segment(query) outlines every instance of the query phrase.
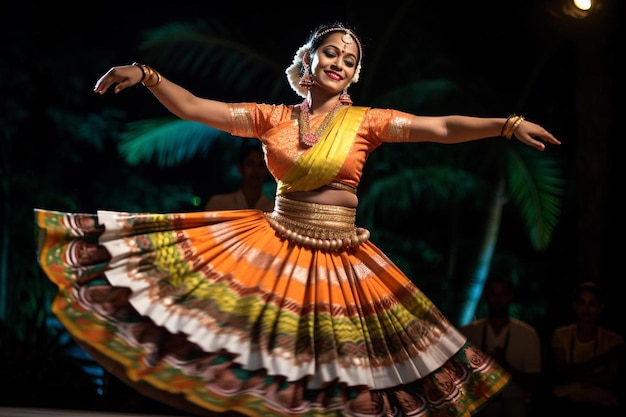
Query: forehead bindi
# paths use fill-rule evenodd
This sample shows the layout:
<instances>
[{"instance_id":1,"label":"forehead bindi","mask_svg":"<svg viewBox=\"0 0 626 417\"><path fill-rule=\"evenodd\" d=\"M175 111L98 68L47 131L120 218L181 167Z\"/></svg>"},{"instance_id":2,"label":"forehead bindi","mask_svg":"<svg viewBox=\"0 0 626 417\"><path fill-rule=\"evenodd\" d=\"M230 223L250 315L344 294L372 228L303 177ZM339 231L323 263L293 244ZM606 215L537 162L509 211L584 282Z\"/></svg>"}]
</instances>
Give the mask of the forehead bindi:
<instances>
[{"instance_id":1,"label":"forehead bindi","mask_svg":"<svg viewBox=\"0 0 626 417\"><path fill-rule=\"evenodd\" d=\"M358 49L356 41L352 36L343 32L339 31L329 35L322 45L322 46L326 46L331 45L335 47L342 53L353 55L356 59L358 56Z\"/></svg>"}]
</instances>

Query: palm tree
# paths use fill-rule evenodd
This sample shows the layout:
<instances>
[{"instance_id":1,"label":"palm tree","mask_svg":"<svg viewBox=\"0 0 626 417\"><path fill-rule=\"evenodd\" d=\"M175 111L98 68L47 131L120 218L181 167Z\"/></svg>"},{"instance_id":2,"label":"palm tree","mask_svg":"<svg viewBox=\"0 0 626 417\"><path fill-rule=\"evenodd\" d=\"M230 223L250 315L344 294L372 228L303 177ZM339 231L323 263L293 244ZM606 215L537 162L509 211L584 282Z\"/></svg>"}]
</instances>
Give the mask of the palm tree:
<instances>
[{"instance_id":1,"label":"palm tree","mask_svg":"<svg viewBox=\"0 0 626 417\"><path fill-rule=\"evenodd\" d=\"M417 151L404 145L384 146L372 154L360 189L361 199L359 214L367 226L384 223L385 229L375 229L374 237L401 254L400 259L414 259L417 252L426 264L445 260L445 273L432 278L441 282L452 283L457 275L458 247L462 245L473 247L472 266L462 271L461 296L449 304L458 306L457 321L461 325L472 319L494 255L502 222L502 211L510 200L524 223L533 248L540 251L547 247L559 218L563 181L557 160L548 153L541 153L494 137L493 141L483 141L442 149L443 145L423 145ZM294 96L285 80L283 64L240 41L225 28L211 22L195 21L167 25L147 32L139 48L145 60L164 72L192 83L196 79L211 80L210 85L200 86L211 90L210 96L249 97L254 100L287 101ZM234 141L230 135L199 124L167 117L130 123L119 149L131 164L155 159L162 166L176 165L200 155L212 161L220 158L211 151ZM368 54L367 69L362 75L360 94L377 106L391 106L415 113L434 113L450 102L463 102L468 110L483 111L478 103L469 99L468 90L449 79L419 80L420 74L381 89L371 82L387 45L382 41ZM416 239L424 231L406 227L415 217L416 208L447 216L446 240L438 233L438 244ZM483 223L466 242L459 239L459 224L468 208L473 208L473 219L484 218ZM390 39L394 25L386 25L386 32L380 39ZM412 264L402 265L411 271ZM390 199L388 190L395 190ZM408 67L412 63L399 63Z\"/></svg>"}]
</instances>

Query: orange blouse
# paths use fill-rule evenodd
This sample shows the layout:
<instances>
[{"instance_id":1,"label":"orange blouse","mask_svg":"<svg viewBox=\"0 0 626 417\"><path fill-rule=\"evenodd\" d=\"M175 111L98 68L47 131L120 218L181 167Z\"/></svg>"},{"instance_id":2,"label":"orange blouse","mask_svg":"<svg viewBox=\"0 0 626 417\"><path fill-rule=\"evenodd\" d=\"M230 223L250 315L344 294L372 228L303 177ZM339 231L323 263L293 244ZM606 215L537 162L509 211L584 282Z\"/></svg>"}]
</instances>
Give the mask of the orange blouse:
<instances>
[{"instance_id":1,"label":"orange blouse","mask_svg":"<svg viewBox=\"0 0 626 417\"><path fill-rule=\"evenodd\" d=\"M230 134L242 137L261 139L268 168L275 179L280 179L290 168L298 157L311 148L300 143L297 117L294 111L297 106L289 105L276 105L252 103L230 104L233 127ZM348 156L334 180L357 187L361 178L365 162L369 154L383 142L408 142L411 115L400 111L388 109L375 109L369 108L366 112ZM325 117L324 113L312 117L310 123L311 130L315 130Z\"/></svg>"}]
</instances>

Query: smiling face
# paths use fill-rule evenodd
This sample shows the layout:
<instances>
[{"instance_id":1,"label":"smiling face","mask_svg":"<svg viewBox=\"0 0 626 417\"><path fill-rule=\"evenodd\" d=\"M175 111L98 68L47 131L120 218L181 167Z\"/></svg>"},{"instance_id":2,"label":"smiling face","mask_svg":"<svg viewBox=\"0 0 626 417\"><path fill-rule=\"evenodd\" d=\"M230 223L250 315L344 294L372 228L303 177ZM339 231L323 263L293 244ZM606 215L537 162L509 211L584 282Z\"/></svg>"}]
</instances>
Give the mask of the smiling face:
<instances>
[{"instance_id":1,"label":"smiling face","mask_svg":"<svg viewBox=\"0 0 626 417\"><path fill-rule=\"evenodd\" d=\"M358 62L358 57L359 51L355 40L348 34L341 31L331 33L323 40L318 48L311 54L311 69L313 76L315 86L325 90L333 94L339 93L347 88L355 74L356 69Z\"/></svg>"}]
</instances>

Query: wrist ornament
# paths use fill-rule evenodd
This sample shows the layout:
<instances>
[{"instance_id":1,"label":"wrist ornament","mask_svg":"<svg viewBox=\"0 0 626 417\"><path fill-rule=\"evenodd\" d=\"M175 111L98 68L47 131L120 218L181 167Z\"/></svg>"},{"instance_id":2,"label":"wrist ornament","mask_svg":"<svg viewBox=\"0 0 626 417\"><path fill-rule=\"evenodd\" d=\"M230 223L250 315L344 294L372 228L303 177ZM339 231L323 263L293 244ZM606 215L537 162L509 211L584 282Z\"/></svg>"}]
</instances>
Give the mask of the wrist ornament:
<instances>
[{"instance_id":1,"label":"wrist ornament","mask_svg":"<svg viewBox=\"0 0 626 417\"><path fill-rule=\"evenodd\" d=\"M507 119L504 124L501 130L501 136L507 139L511 139L513 134L518 127L525 118L523 116L515 114L511 114Z\"/></svg>"},{"instance_id":2,"label":"wrist ornament","mask_svg":"<svg viewBox=\"0 0 626 417\"><path fill-rule=\"evenodd\" d=\"M140 81L143 85L149 88L158 86L162 79L160 73L149 66L144 64L138 63L134 61L132 65L139 67L141 70L143 75Z\"/></svg>"}]
</instances>

